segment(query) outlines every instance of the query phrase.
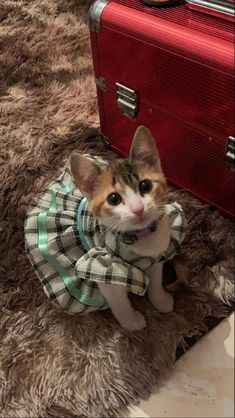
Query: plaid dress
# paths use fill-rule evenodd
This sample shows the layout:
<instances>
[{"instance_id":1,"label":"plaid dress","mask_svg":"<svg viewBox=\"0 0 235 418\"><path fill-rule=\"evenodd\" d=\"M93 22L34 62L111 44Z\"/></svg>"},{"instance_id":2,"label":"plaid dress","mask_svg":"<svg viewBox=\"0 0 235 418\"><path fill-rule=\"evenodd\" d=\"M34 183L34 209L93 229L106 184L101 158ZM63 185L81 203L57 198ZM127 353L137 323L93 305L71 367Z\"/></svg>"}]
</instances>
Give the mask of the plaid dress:
<instances>
[{"instance_id":1,"label":"plaid dress","mask_svg":"<svg viewBox=\"0 0 235 418\"><path fill-rule=\"evenodd\" d=\"M129 291L139 295L144 295L148 285L149 280L144 271L157 261L166 261L175 255L185 235L185 220L181 207L176 203L166 205L165 212L169 215L171 224L171 239L168 251L157 258L151 257L143 257L133 252L130 246L125 244L120 233L109 229L99 224L87 207L87 201L75 185L70 169L66 168L62 175L55 181L51 183L45 191L40 196L37 202L29 209L25 223L26 250L32 265L43 286L45 293L55 305L71 314L86 312L107 308L106 302L99 290L97 283L101 282L118 284L126 286ZM108 163L96 157L92 157L102 166Z\"/></svg>"}]
</instances>

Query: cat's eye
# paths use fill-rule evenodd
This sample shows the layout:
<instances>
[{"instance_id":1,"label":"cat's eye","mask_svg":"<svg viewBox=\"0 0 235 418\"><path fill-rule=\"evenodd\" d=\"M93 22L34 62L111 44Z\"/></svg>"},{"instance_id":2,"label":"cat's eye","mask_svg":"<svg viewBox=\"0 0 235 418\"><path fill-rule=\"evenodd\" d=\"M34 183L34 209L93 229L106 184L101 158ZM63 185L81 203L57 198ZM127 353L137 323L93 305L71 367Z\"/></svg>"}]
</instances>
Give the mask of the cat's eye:
<instances>
[{"instance_id":1,"label":"cat's eye","mask_svg":"<svg viewBox=\"0 0 235 418\"><path fill-rule=\"evenodd\" d=\"M139 190L141 194L145 194L149 193L152 189L152 182L149 180L147 179L143 179L145 180L140 181L139 186Z\"/></svg>"},{"instance_id":2,"label":"cat's eye","mask_svg":"<svg viewBox=\"0 0 235 418\"><path fill-rule=\"evenodd\" d=\"M110 193L107 198L107 201L110 205L115 206L119 205L122 201L122 198L119 193L113 192L114 193Z\"/></svg>"}]
</instances>

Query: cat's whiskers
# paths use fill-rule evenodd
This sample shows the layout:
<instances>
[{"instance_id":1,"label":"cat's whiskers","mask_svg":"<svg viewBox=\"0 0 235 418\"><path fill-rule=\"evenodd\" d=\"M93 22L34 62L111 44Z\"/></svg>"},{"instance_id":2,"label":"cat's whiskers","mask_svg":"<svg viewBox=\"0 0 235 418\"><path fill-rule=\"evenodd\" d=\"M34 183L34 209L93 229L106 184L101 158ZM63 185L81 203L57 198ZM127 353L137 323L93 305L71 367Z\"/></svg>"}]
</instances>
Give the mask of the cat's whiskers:
<instances>
[{"instance_id":1,"label":"cat's whiskers","mask_svg":"<svg viewBox=\"0 0 235 418\"><path fill-rule=\"evenodd\" d=\"M101 221L100 223L105 226L107 231L115 229L115 227L117 227L119 225L120 221L118 221L120 220L116 221L107 226L104 222L104 225Z\"/></svg>"},{"instance_id":2,"label":"cat's whiskers","mask_svg":"<svg viewBox=\"0 0 235 418\"><path fill-rule=\"evenodd\" d=\"M160 204L159 206L159 204L155 206L150 206L152 207L148 209L147 212L150 216L155 216L153 215L157 216L161 215L163 210L165 209L165 204Z\"/></svg>"},{"instance_id":3,"label":"cat's whiskers","mask_svg":"<svg viewBox=\"0 0 235 418\"><path fill-rule=\"evenodd\" d=\"M120 225L123 225L123 227L119 229L119 231L124 232L127 230L127 226L130 221L133 221L134 218L133 217L129 215L124 215L126 216L123 216L121 220Z\"/></svg>"},{"instance_id":4,"label":"cat's whiskers","mask_svg":"<svg viewBox=\"0 0 235 418\"><path fill-rule=\"evenodd\" d=\"M120 219L114 222L110 225L108 227L106 226L107 229L106 230L108 233L111 229L112 231L116 229L116 230L120 230L117 228L124 223L125 221L126 223L126 221L122 219L121 221Z\"/></svg>"},{"instance_id":5,"label":"cat's whiskers","mask_svg":"<svg viewBox=\"0 0 235 418\"><path fill-rule=\"evenodd\" d=\"M126 230L127 222L125 221L123 221L123 225L124 223L122 230L121 228L120 232L125 232Z\"/></svg>"}]
</instances>

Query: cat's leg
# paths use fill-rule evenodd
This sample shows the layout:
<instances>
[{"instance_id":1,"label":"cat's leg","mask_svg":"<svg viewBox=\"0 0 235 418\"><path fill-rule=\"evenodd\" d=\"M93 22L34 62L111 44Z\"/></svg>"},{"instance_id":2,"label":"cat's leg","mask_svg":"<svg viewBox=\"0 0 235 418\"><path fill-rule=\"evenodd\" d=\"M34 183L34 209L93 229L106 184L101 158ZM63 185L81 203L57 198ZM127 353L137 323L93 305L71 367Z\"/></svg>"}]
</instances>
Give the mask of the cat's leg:
<instances>
[{"instance_id":1,"label":"cat's leg","mask_svg":"<svg viewBox=\"0 0 235 418\"><path fill-rule=\"evenodd\" d=\"M134 310L129 299L126 287L123 285L114 284L98 283L99 288L102 294L106 300L113 314L122 327L130 331L136 331L141 330L146 327L146 322L144 317L141 312Z\"/></svg>"},{"instance_id":2,"label":"cat's leg","mask_svg":"<svg viewBox=\"0 0 235 418\"><path fill-rule=\"evenodd\" d=\"M172 312L174 307L174 300L171 294L165 291L162 286L162 277L163 263L155 263L152 267L148 269L146 273L150 280L148 290L148 296L153 306L161 312L166 313Z\"/></svg>"}]
</instances>

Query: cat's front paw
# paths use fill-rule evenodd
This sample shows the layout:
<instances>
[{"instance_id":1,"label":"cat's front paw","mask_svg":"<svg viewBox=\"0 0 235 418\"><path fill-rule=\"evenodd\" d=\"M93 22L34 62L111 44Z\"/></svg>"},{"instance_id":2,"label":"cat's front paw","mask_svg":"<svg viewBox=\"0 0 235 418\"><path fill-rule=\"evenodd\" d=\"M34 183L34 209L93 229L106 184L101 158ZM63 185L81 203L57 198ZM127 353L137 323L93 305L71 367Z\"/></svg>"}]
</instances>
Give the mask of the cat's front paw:
<instances>
[{"instance_id":1,"label":"cat's front paw","mask_svg":"<svg viewBox=\"0 0 235 418\"><path fill-rule=\"evenodd\" d=\"M146 322L145 318L141 312L137 311L133 311L133 315L131 317L124 320L123 320L121 324L123 327L124 328L129 331L139 331L145 328L146 326Z\"/></svg>"},{"instance_id":2,"label":"cat's front paw","mask_svg":"<svg viewBox=\"0 0 235 418\"><path fill-rule=\"evenodd\" d=\"M154 307L162 313L169 313L173 311L174 309L174 300L173 296L169 293L164 291L162 294L157 296L158 297L151 298L151 302Z\"/></svg>"}]
</instances>

